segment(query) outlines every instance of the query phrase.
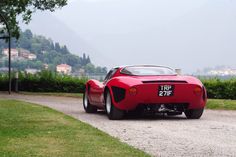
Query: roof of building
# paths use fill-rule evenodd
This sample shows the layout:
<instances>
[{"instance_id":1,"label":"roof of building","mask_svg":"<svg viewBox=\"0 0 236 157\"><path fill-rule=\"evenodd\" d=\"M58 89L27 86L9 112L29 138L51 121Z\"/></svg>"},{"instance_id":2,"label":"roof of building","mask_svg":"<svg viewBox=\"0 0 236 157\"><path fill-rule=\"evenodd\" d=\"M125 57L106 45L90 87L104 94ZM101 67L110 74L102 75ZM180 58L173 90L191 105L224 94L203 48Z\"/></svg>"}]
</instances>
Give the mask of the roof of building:
<instances>
[{"instance_id":1,"label":"roof of building","mask_svg":"<svg viewBox=\"0 0 236 157\"><path fill-rule=\"evenodd\" d=\"M6 48L4 49L2 50L4 51L8 51L10 49ZM11 51L17 51L19 50L15 49L11 48Z\"/></svg>"},{"instance_id":2,"label":"roof of building","mask_svg":"<svg viewBox=\"0 0 236 157\"><path fill-rule=\"evenodd\" d=\"M67 64L59 64L61 65L57 65L57 67L61 67L70 68L71 66Z\"/></svg>"}]
</instances>

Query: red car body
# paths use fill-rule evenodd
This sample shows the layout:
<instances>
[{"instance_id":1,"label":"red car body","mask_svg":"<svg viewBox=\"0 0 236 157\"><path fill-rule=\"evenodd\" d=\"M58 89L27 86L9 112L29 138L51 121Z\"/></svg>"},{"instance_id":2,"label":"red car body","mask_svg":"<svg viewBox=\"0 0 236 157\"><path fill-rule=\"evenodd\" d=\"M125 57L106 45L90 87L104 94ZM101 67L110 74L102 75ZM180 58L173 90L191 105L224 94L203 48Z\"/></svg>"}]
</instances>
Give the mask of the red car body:
<instances>
[{"instance_id":1,"label":"red car body","mask_svg":"<svg viewBox=\"0 0 236 157\"><path fill-rule=\"evenodd\" d=\"M112 105L119 110L124 111L129 111L134 110L140 107L146 107L146 109L152 110L154 106L157 112L170 112L174 111L179 112L189 111L202 109L203 110L206 104L207 100L207 95L206 90L201 81L194 77L190 76L182 76L175 74L169 75L151 76L147 75L143 76L131 75L121 72L126 67L119 67L111 70L103 82L95 80L89 80L86 84L86 89L88 102L94 107L98 109L105 109L106 101L106 92L110 92ZM173 88L173 89L165 91L165 87L167 89ZM159 108L162 104L162 109Z\"/></svg>"}]
</instances>

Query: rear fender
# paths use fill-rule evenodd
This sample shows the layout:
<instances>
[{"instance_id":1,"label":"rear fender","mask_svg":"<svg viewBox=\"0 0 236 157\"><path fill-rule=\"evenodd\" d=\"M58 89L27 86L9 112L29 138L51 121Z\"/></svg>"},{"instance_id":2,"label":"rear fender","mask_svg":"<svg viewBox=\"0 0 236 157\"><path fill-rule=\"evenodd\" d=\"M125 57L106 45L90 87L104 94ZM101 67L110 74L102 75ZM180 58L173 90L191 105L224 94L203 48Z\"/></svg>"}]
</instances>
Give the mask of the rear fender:
<instances>
[{"instance_id":1,"label":"rear fender","mask_svg":"<svg viewBox=\"0 0 236 157\"><path fill-rule=\"evenodd\" d=\"M142 83L141 81L134 78L126 77L116 77L110 80L109 81L106 85L106 87L104 89L104 98L106 98L106 94L108 89L109 91L110 92L113 104L115 106L118 108L119 108L119 102L115 101L115 97L113 92L112 87L117 87L125 90L125 92L127 92L129 88L137 85Z\"/></svg>"},{"instance_id":2,"label":"rear fender","mask_svg":"<svg viewBox=\"0 0 236 157\"><path fill-rule=\"evenodd\" d=\"M86 91L88 91L89 93L90 88L96 85L98 82L97 80L92 80L94 79L87 81L86 86L85 84Z\"/></svg>"},{"instance_id":3,"label":"rear fender","mask_svg":"<svg viewBox=\"0 0 236 157\"><path fill-rule=\"evenodd\" d=\"M86 90L88 93L88 98L91 103L97 103L97 100L94 99L97 99L97 93L98 95L100 90L102 94L102 92L103 84L100 82L96 80L89 80L86 84Z\"/></svg>"}]
</instances>

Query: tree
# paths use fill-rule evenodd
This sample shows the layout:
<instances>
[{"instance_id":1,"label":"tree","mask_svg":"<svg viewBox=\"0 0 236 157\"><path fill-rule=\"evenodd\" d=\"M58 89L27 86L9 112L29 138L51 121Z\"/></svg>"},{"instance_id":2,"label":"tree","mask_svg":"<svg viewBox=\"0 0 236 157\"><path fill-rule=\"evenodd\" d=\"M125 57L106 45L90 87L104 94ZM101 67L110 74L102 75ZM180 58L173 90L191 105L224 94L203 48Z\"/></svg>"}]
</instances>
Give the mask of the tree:
<instances>
[{"instance_id":1,"label":"tree","mask_svg":"<svg viewBox=\"0 0 236 157\"><path fill-rule=\"evenodd\" d=\"M86 73L93 74L94 74L96 70L94 65L90 63L88 64L84 67L84 68L86 72Z\"/></svg>"},{"instance_id":2,"label":"tree","mask_svg":"<svg viewBox=\"0 0 236 157\"><path fill-rule=\"evenodd\" d=\"M91 63L91 62L89 55L86 59L86 64Z\"/></svg>"},{"instance_id":3,"label":"tree","mask_svg":"<svg viewBox=\"0 0 236 157\"><path fill-rule=\"evenodd\" d=\"M31 30L27 29L27 31L26 29L24 33L23 31L24 36L29 40L31 40L33 37L33 32L32 34Z\"/></svg>"},{"instance_id":4,"label":"tree","mask_svg":"<svg viewBox=\"0 0 236 157\"><path fill-rule=\"evenodd\" d=\"M13 37L19 38L20 33L19 24L19 19L22 19L23 22L27 24L29 23L31 19L32 13L36 12L36 10L40 10L43 11L48 10L52 12L59 8L60 8L66 5L67 4L67 0L1 0L0 3L0 13L5 17L9 24L10 29ZM6 30L4 29L2 30L0 30L0 33L4 33ZM0 18L0 23L4 22L1 19Z\"/></svg>"},{"instance_id":5,"label":"tree","mask_svg":"<svg viewBox=\"0 0 236 157\"><path fill-rule=\"evenodd\" d=\"M53 51L55 48L54 44L51 40L51 46L50 46Z\"/></svg>"},{"instance_id":6,"label":"tree","mask_svg":"<svg viewBox=\"0 0 236 157\"><path fill-rule=\"evenodd\" d=\"M60 44L56 42L55 45L55 51L60 52L61 50Z\"/></svg>"},{"instance_id":7,"label":"tree","mask_svg":"<svg viewBox=\"0 0 236 157\"><path fill-rule=\"evenodd\" d=\"M22 46L19 47L29 50L31 50L31 43L32 35L31 31L28 30L24 32L19 32L22 34L18 40L18 43L17 44Z\"/></svg>"},{"instance_id":8,"label":"tree","mask_svg":"<svg viewBox=\"0 0 236 157\"><path fill-rule=\"evenodd\" d=\"M83 56L81 60L81 64L83 65L87 65L87 58L85 53L83 53Z\"/></svg>"},{"instance_id":9,"label":"tree","mask_svg":"<svg viewBox=\"0 0 236 157\"><path fill-rule=\"evenodd\" d=\"M61 53L64 54L69 54L69 52L67 48L68 47L64 45L61 49Z\"/></svg>"}]
</instances>

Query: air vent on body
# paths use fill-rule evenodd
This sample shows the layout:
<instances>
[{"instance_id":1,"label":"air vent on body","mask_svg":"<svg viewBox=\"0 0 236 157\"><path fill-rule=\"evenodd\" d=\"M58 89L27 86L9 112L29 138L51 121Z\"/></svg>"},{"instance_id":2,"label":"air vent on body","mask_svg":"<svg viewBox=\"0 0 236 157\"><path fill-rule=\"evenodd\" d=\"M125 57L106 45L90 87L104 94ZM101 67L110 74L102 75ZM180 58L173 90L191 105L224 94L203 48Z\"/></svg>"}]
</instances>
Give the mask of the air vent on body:
<instances>
[{"instance_id":1,"label":"air vent on body","mask_svg":"<svg viewBox=\"0 0 236 157\"><path fill-rule=\"evenodd\" d=\"M123 100L125 97L125 89L118 87L112 86L112 90L115 102L119 102Z\"/></svg>"}]
</instances>

